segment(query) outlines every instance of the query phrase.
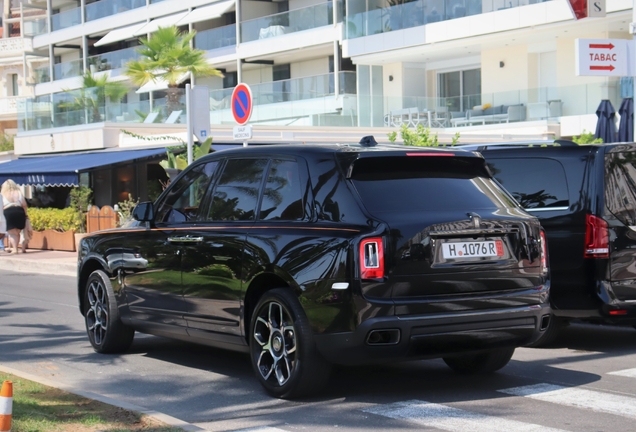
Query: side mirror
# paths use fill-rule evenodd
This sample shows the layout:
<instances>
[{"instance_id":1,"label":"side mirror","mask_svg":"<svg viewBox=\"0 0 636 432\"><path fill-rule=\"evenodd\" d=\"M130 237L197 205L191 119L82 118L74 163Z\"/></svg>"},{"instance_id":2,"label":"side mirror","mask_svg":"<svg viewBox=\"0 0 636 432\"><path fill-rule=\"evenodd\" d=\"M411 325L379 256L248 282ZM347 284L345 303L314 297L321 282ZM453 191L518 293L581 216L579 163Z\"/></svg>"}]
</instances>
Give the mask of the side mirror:
<instances>
[{"instance_id":1,"label":"side mirror","mask_svg":"<svg viewBox=\"0 0 636 432\"><path fill-rule=\"evenodd\" d=\"M154 210L152 202L143 202L136 205L133 211L132 215L135 220L142 222L150 222L154 220Z\"/></svg>"}]
</instances>

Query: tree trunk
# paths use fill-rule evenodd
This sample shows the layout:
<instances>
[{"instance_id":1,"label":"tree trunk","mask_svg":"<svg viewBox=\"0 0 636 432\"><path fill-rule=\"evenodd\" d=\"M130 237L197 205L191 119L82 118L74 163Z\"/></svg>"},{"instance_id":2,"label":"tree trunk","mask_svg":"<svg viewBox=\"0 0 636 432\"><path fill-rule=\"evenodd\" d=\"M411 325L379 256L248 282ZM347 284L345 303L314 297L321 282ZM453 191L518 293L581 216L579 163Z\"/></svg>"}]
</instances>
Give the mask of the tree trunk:
<instances>
[{"instance_id":1,"label":"tree trunk","mask_svg":"<svg viewBox=\"0 0 636 432\"><path fill-rule=\"evenodd\" d=\"M181 89L175 86L176 87L170 87L166 90L167 96L167 102L166 107L167 109L166 116L169 116L172 112L180 109L182 105L180 101L181 97Z\"/></svg>"}]
</instances>

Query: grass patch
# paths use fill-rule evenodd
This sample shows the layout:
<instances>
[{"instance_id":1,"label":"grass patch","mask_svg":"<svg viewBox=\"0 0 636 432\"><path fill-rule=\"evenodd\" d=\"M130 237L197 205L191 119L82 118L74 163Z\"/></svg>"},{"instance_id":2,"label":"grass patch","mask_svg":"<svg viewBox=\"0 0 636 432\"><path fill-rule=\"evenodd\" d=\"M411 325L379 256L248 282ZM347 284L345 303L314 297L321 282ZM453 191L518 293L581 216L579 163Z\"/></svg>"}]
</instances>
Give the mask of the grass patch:
<instances>
[{"instance_id":1,"label":"grass patch","mask_svg":"<svg viewBox=\"0 0 636 432\"><path fill-rule=\"evenodd\" d=\"M13 381L13 419L12 432L51 432L55 431L68 432L103 431L113 432L136 431L159 432L177 432L183 429L170 427L152 418L143 415L79 396L54 388L46 386L9 374L0 373L0 383L6 380Z\"/></svg>"}]
</instances>

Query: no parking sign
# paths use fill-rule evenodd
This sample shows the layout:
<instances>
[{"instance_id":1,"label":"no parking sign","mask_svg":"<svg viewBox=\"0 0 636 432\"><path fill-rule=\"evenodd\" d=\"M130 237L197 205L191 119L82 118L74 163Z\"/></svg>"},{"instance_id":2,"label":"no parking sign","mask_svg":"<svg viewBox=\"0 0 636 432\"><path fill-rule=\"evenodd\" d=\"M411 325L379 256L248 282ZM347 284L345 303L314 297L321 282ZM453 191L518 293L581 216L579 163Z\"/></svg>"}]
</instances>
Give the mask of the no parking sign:
<instances>
[{"instance_id":1,"label":"no parking sign","mask_svg":"<svg viewBox=\"0 0 636 432\"><path fill-rule=\"evenodd\" d=\"M252 95L249 86L245 84L238 84L233 91L231 99L231 108L232 114L236 122L240 125L244 125L249 121L252 111Z\"/></svg>"}]
</instances>

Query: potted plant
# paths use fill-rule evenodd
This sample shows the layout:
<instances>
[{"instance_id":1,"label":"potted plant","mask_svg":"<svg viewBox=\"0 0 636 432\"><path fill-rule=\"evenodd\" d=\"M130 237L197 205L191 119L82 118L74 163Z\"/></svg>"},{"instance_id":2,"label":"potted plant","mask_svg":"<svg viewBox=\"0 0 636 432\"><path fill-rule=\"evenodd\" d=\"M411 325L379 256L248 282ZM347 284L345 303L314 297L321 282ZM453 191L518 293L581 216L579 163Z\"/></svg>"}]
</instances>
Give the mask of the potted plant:
<instances>
[{"instance_id":1,"label":"potted plant","mask_svg":"<svg viewBox=\"0 0 636 432\"><path fill-rule=\"evenodd\" d=\"M75 210L69 207L64 209L48 208L29 208L29 217L33 230L32 237L29 242L29 248L33 249L75 251L75 233L81 229Z\"/></svg>"}]
</instances>

